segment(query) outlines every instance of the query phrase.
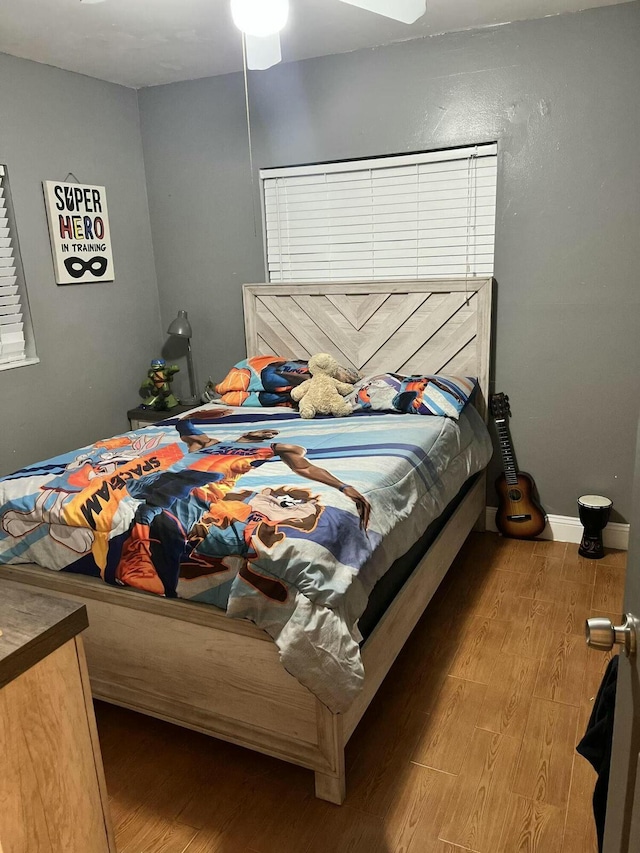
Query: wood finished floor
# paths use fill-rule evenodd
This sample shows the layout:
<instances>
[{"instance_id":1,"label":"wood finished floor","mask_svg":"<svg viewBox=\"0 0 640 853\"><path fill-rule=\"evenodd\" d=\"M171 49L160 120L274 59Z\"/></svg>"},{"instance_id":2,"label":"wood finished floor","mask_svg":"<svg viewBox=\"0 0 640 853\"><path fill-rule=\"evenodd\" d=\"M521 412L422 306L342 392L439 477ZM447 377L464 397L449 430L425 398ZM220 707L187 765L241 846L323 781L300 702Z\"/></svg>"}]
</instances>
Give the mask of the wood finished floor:
<instances>
[{"instance_id":1,"label":"wood finished floor","mask_svg":"<svg viewBox=\"0 0 640 853\"><path fill-rule=\"evenodd\" d=\"M622 609L626 552L609 552L603 561L580 560L575 544L505 540L491 534L472 534L353 736L347 748L347 800L341 808L314 799L312 772L140 715L97 702L98 723L119 853L465 853L596 853L591 806L595 773L575 752L609 656L589 650L583 642L583 622L590 614L618 618Z\"/></svg>"}]
</instances>

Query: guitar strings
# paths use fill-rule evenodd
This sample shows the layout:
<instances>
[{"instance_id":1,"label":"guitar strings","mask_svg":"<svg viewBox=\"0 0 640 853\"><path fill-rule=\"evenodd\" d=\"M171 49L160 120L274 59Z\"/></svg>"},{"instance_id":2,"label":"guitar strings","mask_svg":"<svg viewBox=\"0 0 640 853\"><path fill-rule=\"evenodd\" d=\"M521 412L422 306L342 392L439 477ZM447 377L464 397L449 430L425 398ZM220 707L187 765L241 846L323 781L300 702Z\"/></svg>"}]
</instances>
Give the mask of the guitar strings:
<instances>
[{"instance_id":1,"label":"guitar strings","mask_svg":"<svg viewBox=\"0 0 640 853\"><path fill-rule=\"evenodd\" d=\"M516 515L514 502L512 498L512 488L508 481L505 471L505 480L507 491L507 497L511 511L509 515ZM508 448L508 428L506 418L506 414L505 419L502 425L502 428L504 432L504 438L501 437L501 441L506 443ZM503 454L503 463L504 461L504 452Z\"/></svg>"},{"instance_id":2,"label":"guitar strings","mask_svg":"<svg viewBox=\"0 0 640 853\"><path fill-rule=\"evenodd\" d=\"M498 426L498 433L501 446L501 450L503 458L503 468L505 461L505 451L511 443L506 413L500 428ZM512 497L513 488L509 483L505 472L506 496L510 510L510 516L516 515L517 504L521 504L521 497L514 501ZM514 462L513 452L510 459ZM515 472L515 463L514 465L514 474ZM517 493L520 493L519 488Z\"/></svg>"}]
</instances>

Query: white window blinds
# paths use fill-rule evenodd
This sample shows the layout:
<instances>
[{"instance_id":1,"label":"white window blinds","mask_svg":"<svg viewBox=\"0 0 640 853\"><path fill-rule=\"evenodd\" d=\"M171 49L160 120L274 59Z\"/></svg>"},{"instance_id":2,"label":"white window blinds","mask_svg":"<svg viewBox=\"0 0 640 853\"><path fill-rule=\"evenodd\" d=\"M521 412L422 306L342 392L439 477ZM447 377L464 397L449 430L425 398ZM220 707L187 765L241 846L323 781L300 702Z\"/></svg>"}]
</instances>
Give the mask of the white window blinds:
<instances>
[{"instance_id":1,"label":"white window blinds","mask_svg":"<svg viewBox=\"0 0 640 853\"><path fill-rule=\"evenodd\" d=\"M27 359L25 339L25 328L28 324L26 292L21 284L22 270L19 257L15 227L12 221L12 211L8 189L5 167L0 164L0 369L27 363L32 363L35 359Z\"/></svg>"},{"instance_id":2,"label":"white window blinds","mask_svg":"<svg viewBox=\"0 0 640 853\"><path fill-rule=\"evenodd\" d=\"M497 144L491 143L458 149L347 162L262 170L267 270L270 281L404 279L493 274L497 165Z\"/></svg>"}]
</instances>

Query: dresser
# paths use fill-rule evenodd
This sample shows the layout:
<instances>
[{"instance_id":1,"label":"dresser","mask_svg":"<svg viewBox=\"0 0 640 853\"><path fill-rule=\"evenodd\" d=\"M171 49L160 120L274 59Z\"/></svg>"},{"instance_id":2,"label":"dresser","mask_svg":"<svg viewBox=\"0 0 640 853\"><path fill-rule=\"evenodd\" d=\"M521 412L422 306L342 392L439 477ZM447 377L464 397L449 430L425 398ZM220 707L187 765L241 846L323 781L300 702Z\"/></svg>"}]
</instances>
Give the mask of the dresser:
<instances>
[{"instance_id":1,"label":"dresser","mask_svg":"<svg viewBox=\"0 0 640 853\"><path fill-rule=\"evenodd\" d=\"M5 853L116 853L108 810L108 801L86 666L80 634L88 625L85 605L23 590L0 582L0 852Z\"/></svg>"}]
</instances>

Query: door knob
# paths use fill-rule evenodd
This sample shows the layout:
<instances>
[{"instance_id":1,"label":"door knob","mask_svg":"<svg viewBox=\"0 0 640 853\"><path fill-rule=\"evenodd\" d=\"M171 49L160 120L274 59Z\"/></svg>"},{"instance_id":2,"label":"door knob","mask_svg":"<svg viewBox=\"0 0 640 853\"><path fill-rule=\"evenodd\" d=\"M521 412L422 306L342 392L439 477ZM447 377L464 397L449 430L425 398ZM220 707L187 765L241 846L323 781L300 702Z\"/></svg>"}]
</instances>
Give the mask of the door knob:
<instances>
[{"instance_id":1,"label":"door knob","mask_svg":"<svg viewBox=\"0 0 640 853\"><path fill-rule=\"evenodd\" d=\"M592 648L604 651L610 651L616 644L622 646L625 654L629 657L634 657L637 649L637 637L640 627L640 621L632 613L624 614L623 624L615 627L608 618L595 617L587 619L585 625L585 633L587 645Z\"/></svg>"}]
</instances>

